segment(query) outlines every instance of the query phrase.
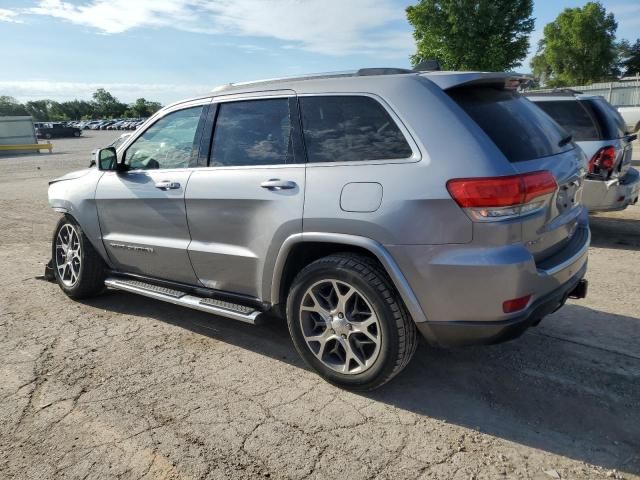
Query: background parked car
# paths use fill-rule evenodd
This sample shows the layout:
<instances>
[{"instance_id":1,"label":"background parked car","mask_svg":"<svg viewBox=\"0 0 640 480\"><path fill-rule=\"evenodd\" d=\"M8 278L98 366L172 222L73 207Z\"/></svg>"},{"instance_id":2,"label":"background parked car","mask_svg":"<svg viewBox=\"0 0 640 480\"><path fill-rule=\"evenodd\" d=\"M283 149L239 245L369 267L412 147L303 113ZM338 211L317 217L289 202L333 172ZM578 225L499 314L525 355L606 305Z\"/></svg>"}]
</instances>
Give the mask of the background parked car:
<instances>
[{"instance_id":1,"label":"background parked car","mask_svg":"<svg viewBox=\"0 0 640 480\"><path fill-rule=\"evenodd\" d=\"M48 139L56 137L79 137L83 131L80 129L75 127L67 126L61 123L41 123L40 127L36 127L36 136L39 138L44 138Z\"/></svg>"},{"instance_id":2,"label":"background parked car","mask_svg":"<svg viewBox=\"0 0 640 480\"><path fill-rule=\"evenodd\" d=\"M623 107L618 107L618 111L624 120L628 131L631 132L636 132L640 131L640 106L625 106Z\"/></svg>"},{"instance_id":3,"label":"background parked car","mask_svg":"<svg viewBox=\"0 0 640 480\"><path fill-rule=\"evenodd\" d=\"M559 91L546 94L530 94L529 99L533 101L568 132L567 142L574 141L582 148L588 158L588 172L583 195L583 202L590 211L621 210L632 204L637 203L640 192L640 173L631 167L632 151L632 141L637 137L628 133L623 119L615 108L610 105L603 97L581 94L571 91Z\"/></svg>"}]
</instances>

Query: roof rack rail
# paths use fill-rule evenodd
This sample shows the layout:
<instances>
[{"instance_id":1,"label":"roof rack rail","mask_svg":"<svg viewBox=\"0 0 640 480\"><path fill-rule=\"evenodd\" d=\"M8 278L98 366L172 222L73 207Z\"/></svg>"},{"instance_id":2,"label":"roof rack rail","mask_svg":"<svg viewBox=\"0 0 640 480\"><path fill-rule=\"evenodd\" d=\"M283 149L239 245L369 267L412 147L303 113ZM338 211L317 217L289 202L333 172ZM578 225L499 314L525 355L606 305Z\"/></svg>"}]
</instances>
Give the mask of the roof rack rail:
<instances>
[{"instance_id":1,"label":"roof rack rail","mask_svg":"<svg viewBox=\"0 0 640 480\"><path fill-rule=\"evenodd\" d=\"M250 81L229 83L218 86L212 89L212 92L218 92L237 87L242 87L267 83L273 83L291 81L298 81L323 79L345 77L363 76L386 75L416 73L415 71L401 68L392 68L383 67L379 68L363 68L356 71L344 71L320 73L304 75L288 76L273 78Z\"/></svg>"},{"instance_id":2,"label":"roof rack rail","mask_svg":"<svg viewBox=\"0 0 640 480\"><path fill-rule=\"evenodd\" d=\"M414 73L416 71L402 68L384 67L379 68L363 68L358 70L355 74L357 76L367 76L386 75L403 74Z\"/></svg>"}]
</instances>

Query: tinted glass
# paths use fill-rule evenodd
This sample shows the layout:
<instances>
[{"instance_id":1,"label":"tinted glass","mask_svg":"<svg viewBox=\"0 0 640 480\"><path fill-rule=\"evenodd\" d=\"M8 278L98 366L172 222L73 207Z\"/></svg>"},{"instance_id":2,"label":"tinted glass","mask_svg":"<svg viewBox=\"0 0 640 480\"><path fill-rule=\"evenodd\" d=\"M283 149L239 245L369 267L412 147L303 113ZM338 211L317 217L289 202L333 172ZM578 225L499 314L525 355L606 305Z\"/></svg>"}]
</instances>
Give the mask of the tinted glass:
<instances>
[{"instance_id":1,"label":"tinted glass","mask_svg":"<svg viewBox=\"0 0 640 480\"><path fill-rule=\"evenodd\" d=\"M490 87L463 87L446 91L454 101L479 125L506 157L511 162L525 161L557 154L571 149L575 146L570 143L559 146L568 134L557 123L534 104L513 91Z\"/></svg>"},{"instance_id":2,"label":"tinted glass","mask_svg":"<svg viewBox=\"0 0 640 480\"><path fill-rule=\"evenodd\" d=\"M288 99L271 99L263 100L221 103L217 116L210 162L210 166L232 166L267 165L293 163L292 134Z\"/></svg>"},{"instance_id":3,"label":"tinted glass","mask_svg":"<svg viewBox=\"0 0 640 480\"><path fill-rule=\"evenodd\" d=\"M410 157L412 152L399 128L384 108L372 98L363 96L318 96L300 98L304 134L309 162L363 161L368 160L401 159Z\"/></svg>"},{"instance_id":4,"label":"tinted glass","mask_svg":"<svg viewBox=\"0 0 640 480\"><path fill-rule=\"evenodd\" d=\"M203 107L199 106L170 113L159 120L148 129L125 151L125 163L132 169L151 169L184 168L188 167L193 152L196 133Z\"/></svg>"},{"instance_id":5,"label":"tinted glass","mask_svg":"<svg viewBox=\"0 0 640 480\"><path fill-rule=\"evenodd\" d=\"M549 115L559 124L572 134L575 141L596 141L601 139L601 133L597 123L588 110L579 101L573 100L545 101L536 101L536 105L545 111Z\"/></svg>"},{"instance_id":6,"label":"tinted glass","mask_svg":"<svg viewBox=\"0 0 640 480\"><path fill-rule=\"evenodd\" d=\"M596 118L602 132L602 140L611 140L620 138L625 136L627 128L624 120L617 110L603 98L599 98L579 101L592 111L592 115Z\"/></svg>"}]
</instances>

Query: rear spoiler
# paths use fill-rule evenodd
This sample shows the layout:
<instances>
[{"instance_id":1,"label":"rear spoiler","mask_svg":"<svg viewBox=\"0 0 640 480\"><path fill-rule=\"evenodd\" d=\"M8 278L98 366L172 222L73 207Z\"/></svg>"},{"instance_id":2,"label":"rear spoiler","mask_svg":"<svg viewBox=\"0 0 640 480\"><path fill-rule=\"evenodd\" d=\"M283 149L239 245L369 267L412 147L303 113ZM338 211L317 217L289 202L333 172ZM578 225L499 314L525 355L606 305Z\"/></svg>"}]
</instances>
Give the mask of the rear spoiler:
<instances>
[{"instance_id":1,"label":"rear spoiler","mask_svg":"<svg viewBox=\"0 0 640 480\"><path fill-rule=\"evenodd\" d=\"M532 80L532 78L520 74L499 72L456 72L437 71L433 72L424 72L419 75L430 80L440 87L441 89L446 90L457 87L477 85L499 85L512 90L518 90L529 84Z\"/></svg>"}]
</instances>

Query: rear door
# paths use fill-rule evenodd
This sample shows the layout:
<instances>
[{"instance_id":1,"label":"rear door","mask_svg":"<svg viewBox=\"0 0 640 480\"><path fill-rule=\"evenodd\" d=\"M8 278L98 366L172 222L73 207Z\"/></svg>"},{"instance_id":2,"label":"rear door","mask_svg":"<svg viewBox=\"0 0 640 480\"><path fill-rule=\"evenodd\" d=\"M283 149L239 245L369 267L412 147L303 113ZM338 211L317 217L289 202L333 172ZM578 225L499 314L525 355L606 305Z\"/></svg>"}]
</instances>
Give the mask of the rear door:
<instances>
[{"instance_id":1,"label":"rear door","mask_svg":"<svg viewBox=\"0 0 640 480\"><path fill-rule=\"evenodd\" d=\"M547 258L564 246L576 229L579 217L583 211L580 205L586 168L585 154L569 139L569 133L534 104L514 91L494 85L477 85L451 89L446 92L481 128L502 152L517 173L523 173L546 170L553 174L559 187L558 192L546 201L548 209L521 219L523 243L532 253L538 262Z\"/></svg>"},{"instance_id":2,"label":"rear door","mask_svg":"<svg viewBox=\"0 0 640 480\"><path fill-rule=\"evenodd\" d=\"M198 283L186 251L190 241L184 198L191 171L190 164L197 161L201 120L206 105L192 104L169 112L158 119L129 145L123 153L125 163L129 169L124 172L105 172L98 184L96 192L96 203L105 249L120 271L193 284Z\"/></svg>"},{"instance_id":3,"label":"rear door","mask_svg":"<svg viewBox=\"0 0 640 480\"><path fill-rule=\"evenodd\" d=\"M198 279L209 288L263 298L263 293L270 288L271 277L265 278L264 271L270 271L280 247L288 236L302 232L302 221L305 187L305 168L299 131L299 118L295 93L290 90L252 98L228 98L215 101L210 113L215 116L215 125L211 138L210 155L206 167L195 170L190 179L186 194L187 215L192 238L189 248L189 255Z\"/></svg>"}]
</instances>

